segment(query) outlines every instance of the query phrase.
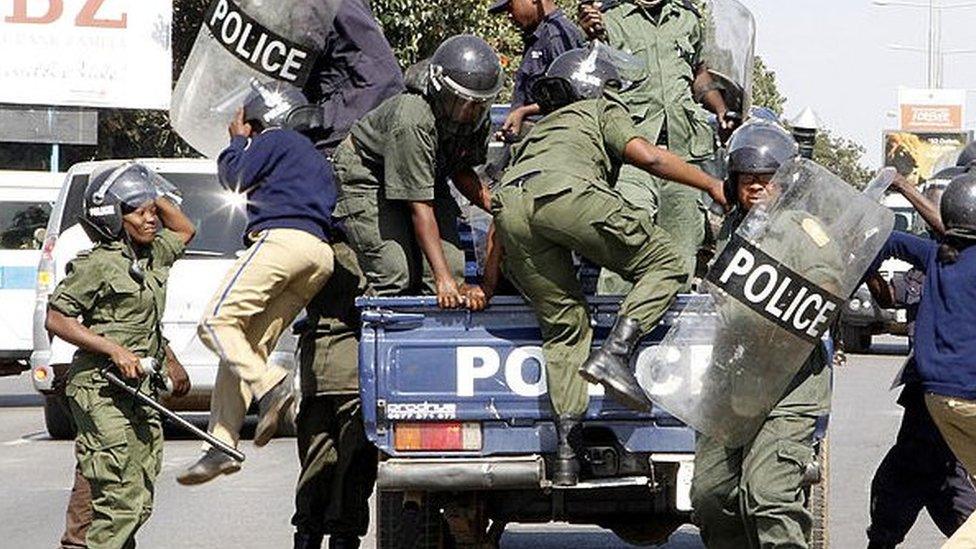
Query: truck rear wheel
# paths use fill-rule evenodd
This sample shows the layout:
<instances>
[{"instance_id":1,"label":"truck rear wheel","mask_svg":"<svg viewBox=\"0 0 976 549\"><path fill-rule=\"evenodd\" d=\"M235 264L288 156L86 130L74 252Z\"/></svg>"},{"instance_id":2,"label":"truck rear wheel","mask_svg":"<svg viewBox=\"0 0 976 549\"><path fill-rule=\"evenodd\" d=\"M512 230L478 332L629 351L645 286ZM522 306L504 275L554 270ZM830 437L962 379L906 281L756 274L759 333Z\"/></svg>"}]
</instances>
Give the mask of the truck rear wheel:
<instances>
[{"instance_id":1,"label":"truck rear wheel","mask_svg":"<svg viewBox=\"0 0 976 549\"><path fill-rule=\"evenodd\" d=\"M60 392L56 392L44 396L44 417L46 429L51 438L55 440L66 440L73 439L76 435L76 431L67 401L66 396Z\"/></svg>"},{"instance_id":2,"label":"truck rear wheel","mask_svg":"<svg viewBox=\"0 0 976 549\"><path fill-rule=\"evenodd\" d=\"M380 491L378 495L377 510L377 525L378 549L456 549L447 524L438 506L432 504L430 496L424 495L417 501L410 499L405 500L403 492Z\"/></svg>"}]
</instances>

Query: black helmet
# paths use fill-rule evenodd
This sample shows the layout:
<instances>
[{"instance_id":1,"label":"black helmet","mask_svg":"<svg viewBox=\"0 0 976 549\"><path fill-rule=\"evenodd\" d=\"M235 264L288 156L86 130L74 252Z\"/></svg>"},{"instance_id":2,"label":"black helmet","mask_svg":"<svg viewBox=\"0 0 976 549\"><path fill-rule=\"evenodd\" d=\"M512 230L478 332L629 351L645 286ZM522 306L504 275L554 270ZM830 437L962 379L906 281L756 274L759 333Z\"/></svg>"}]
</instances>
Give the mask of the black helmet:
<instances>
[{"instance_id":1,"label":"black helmet","mask_svg":"<svg viewBox=\"0 0 976 549\"><path fill-rule=\"evenodd\" d=\"M315 105L309 105L307 99L297 87L281 82L260 83L255 81L251 83L251 90L244 104L244 121L249 122L258 122L263 127L286 127L295 129L300 131L321 125L321 118L320 109Z\"/></svg>"},{"instance_id":2,"label":"black helmet","mask_svg":"<svg viewBox=\"0 0 976 549\"><path fill-rule=\"evenodd\" d=\"M783 165L798 156L799 152L798 146L793 136L777 123L757 118L745 124L733 133L729 142L727 156L727 168L728 178L725 184L725 197L737 205L738 196L736 179L739 174L773 174Z\"/></svg>"},{"instance_id":3,"label":"black helmet","mask_svg":"<svg viewBox=\"0 0 976 549\"><path fill-rule=\"evenodd\" d=\"M544 76L540 78L532 85L531 92L533 98L540 106L542 112L548 113L580 100L597 98L601 96L606 86L621 88L621 80L618 70L611 61L596 48L577 48L563 53L550 64Z\"/></svg>"},{"instance_id":4,"label":"black helmet","mask_svg":"<svg viewBox=\"0 0 976 549\"><path fill-rule=\"evenodd\" d=\"M940 209L941 217L946 230L947 236L956 236L971 239L976 235L976 172L968 172L953 179L946 188L943 194Z\"/></svg>"},{"instance_id":5,"label":"black helmet","mask_svg":"<svg viewBox=\"0 0 976 549\"><path fill-rule=\"evenodd\" d=\"M956 166L960 167L967 167L976 164L976 142L973 142L964 148L959 155Z\"/></svg>"},{"instance_id":6,"label":"black helmet","mask_svg":"<svg viewBox=\"0 0 976 549\"><path fill-rule=\"evenodd\" d=\"M473 35L462 34L449 38L438 47L430 61L427 88L427 93L438 122L450 133L456 135L470 134L482 126L487 119L491 104L501 90L504 83L504 74L496 52L487 42Z\"/></svg>"},{"instance_id":7,"label":"black helmet","mask_svg":"<svg viewBox=\"0 0 976 549\"><path fill-rule=\"evenodd\" d=\"M80 220L82 226L93 241L109 242L121 239L123 235L123 216L160 196L160 189L171 185L149 168L137 162L131 161L118 164L114 164L97 169L91 175L83 196L83 208Z\"/></svg>"}]
</instances>

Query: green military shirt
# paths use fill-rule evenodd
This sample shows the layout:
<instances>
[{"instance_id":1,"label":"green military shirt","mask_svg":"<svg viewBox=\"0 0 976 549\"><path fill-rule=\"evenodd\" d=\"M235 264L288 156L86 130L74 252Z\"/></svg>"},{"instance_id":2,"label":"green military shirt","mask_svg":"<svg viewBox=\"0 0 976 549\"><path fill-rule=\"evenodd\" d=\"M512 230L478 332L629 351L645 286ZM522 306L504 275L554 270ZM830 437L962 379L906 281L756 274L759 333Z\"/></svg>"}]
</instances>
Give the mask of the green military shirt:
<instances>
[{"instance_id":1,"label":"green military shirt","mask_svg":"<svg viewBox=\"0 0 976 549\"><path fill-rule=\"evenodd\" d=\"M662 130L666 128L668 149L687 160L702 160L714 155L714 136L705 112L694 100L692 86L696 72L703 62L701 58L703 37L701 17L688 0L666 0L657 17L631 0L613 7L603 14L609 45L633 55L645 65L646 76L621 95L638 127L650 143L658 143Z\"/></svg>"},{"instance_id":2,"label":"green military shirt","mask_svg":"<svg viewBox=\"0 0 976 549\"><path fill-rule=\"evenodd\" d=\"M158 360L164 360L161 320L165 306L166 284L170 267L183 253L185 245L176 233L164 228L151 245L138 254L138 262L146 276L141 284L129 272L132 260L130 253L121 242L101 243L88 252L84 252L66 266L66 276L57 286L49 300L50 307L72 318L81 317L81 323L95 333L104 336L143 358L154 357ZM72 365L73 375L94 370L108 362L106 356L79 349L76 353Z\"/></svg>"},{"instance_id":3,"label":"green military shirt","mask_svg":"<svg viewBox=\"0 0 976 549\"><path fill-rule=\"evenodd\" d=\"M446 181L459 169L484 164L487 152L488 124L466 139L446 139L442 140L433 111L425 98L417 93L405 92L388 99L353 126L350 140L343 142L335 156L337 172L343 174L336 215L340 217L350 212L345 211L349 196L382 191L387 200L427 201L451 196Z\"/></svg>"},{"instance_id":4,"label":"green military shirt","mask_svg":"<svg viewBox=\"0 0 976 549\"><path fill-rule=\"evenodd\" d=\"M631 140L641 136L641 132L635 128L626 110L617 96L608 93L602 98L575 102L549 114L537 123L522 141L512 147L510 166L502 180L503 185L534 172L565 174L567 183L573 178L591 182L602 181L613 184L623 162L624 149Z\"/></svg>"}]
</instances>

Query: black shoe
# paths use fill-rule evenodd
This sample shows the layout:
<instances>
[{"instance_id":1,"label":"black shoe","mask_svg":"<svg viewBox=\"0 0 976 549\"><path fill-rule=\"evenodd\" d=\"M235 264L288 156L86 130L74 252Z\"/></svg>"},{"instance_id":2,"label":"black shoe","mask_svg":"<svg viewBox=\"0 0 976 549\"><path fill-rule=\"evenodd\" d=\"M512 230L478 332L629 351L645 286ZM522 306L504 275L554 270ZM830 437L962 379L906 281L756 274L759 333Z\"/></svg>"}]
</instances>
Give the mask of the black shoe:
<instances>
[{"instance_id":1,"label":"black shoe","mask_svg":"<svg viewBox=\"0 0 976 549\"><path fill-rule=\"evenodd\" d=\"M558 441L556 456L552 478L552 482L556 486L564 487L575 486L578 482L580 470L580 462L579 455L582 451L582 425L578 416L560 416L555 422Z\"/></svg>"},{"instance_id":2,"label":"black shoe","mask_svg":"<svg viewBox=\"0 0 976 549\"><path fill-rule=\"evenodd\" d=\"M277 432L279 421L294 401L294 394L288 382L288 377L286 377L259 399L259 419L253 441L258 448L266 445Z\"/></svg>"},{"instance_id":3,"label":"black shoe","mask_svg":"<svg viewBox=\"0 0 976 549\"><path fill-rule=\"evenodd\" d=\"M197 461L186 468L183 472L178 475L177 480L180 484L187 485L194 485L203 483L213 479L222 474L230 474L238 472L241 468L241 464L223 453L213 448L209 448Z\"/></svg>"},{"instance_id":4,"label":"black shoe","mask_svg":"<svg viewBox=\"0 0 976 549\"><path fill-rule=\"evenodd\" d=\"M323 535L319 534L317 535L299 531L294 534L294 549L321 549L323 539Z\"/></svg>"},{"instance_id":5,"label":"black shoe","mask_svg":"<svg viewBox=\"0 0 976 549\"><path fill-rule=\"evenodd\" d=\"M589 382L602 384L616 400L632 409L643 412L650 411L651 405L630 369L630 360L642 335L638 323L631 319L619 315L601 349L594 350L579 370L579 374Z\"/></svg>"},{"instance_id":6,"label":"black shoe","mask_svg":"<svg viewBox=\"0 0 976 549\"><path fill-rule=\"evenodd\" d=\"M360 538L352 535L329 535L329 549L358 549L360 546Z\"/></svg>"}]
</instances>

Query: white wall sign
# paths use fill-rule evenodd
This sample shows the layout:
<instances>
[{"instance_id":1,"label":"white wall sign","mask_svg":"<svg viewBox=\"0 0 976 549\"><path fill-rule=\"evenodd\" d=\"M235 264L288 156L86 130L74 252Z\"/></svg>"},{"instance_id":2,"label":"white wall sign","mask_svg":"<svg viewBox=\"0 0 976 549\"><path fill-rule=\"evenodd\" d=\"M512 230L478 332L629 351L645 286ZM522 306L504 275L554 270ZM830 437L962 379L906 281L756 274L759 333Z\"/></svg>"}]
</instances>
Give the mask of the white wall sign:
<instances>
[{"instance_id":1,"label":"white wall sign","mask_svg":"<svg viewBox=\"0 0 976 549\"><path fill-rule=\"evenodd\" d=\"M0 0L0 103L129 108L169 109L172 84L171 27L172 23L172 0Z\"/></svg>"}]
</instances>

